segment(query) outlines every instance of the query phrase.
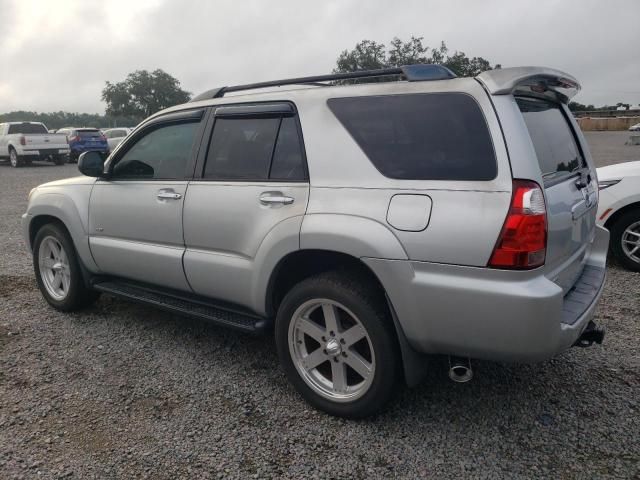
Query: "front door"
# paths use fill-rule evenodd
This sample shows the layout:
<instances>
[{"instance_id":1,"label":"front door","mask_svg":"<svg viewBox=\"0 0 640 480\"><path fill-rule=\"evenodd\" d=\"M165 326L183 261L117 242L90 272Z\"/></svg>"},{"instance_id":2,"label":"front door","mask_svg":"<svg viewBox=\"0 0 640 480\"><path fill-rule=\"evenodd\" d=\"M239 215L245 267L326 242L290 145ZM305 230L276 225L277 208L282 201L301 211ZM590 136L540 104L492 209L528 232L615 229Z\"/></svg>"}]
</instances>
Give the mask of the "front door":
<instances>
[{"instance_id":1,"label":"front door","mask_svg":"<svg viewBox=\"0 0 640 480\"><path fill-rule=\"evenodd\" d=\"M299 249L299 235L301 223L307 206L309 186L301 134L293 105L285 104L221 107L216 110L212 132L207 132L208 144L205 156L203 147L194 179L190 185L184 211L185 245L184 267L193 292L252 308L257 304L259 276L270 270L268 258L276 252L280 255Z\"/></svg>"},{"instance_id":2,"label":"front door","mask_svg":"<svg viewBox=\"0 0 640 480\"><path fill-rule=\"evenodd\" d=\"M191 112L180 115L174 114L159 118L137 131L107 164L108 177L97 181L91 194L89 215L90 247L93 256L102 273L186 291L190 289L185 277L182 262L184 243L182 223L182 210L200 135L202 112Z\"/></svg>"}]
</instances>

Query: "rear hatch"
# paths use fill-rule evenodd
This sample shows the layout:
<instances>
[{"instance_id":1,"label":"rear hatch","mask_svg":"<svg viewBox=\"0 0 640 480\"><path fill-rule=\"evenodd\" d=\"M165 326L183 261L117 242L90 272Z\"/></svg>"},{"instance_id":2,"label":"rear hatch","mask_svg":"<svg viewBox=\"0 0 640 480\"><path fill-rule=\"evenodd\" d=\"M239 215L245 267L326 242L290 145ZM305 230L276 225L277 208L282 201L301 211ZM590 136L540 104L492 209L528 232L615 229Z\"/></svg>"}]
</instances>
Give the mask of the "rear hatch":
<instances>
[{"instance_id":1,"label":"rear hatch","mask_svg":"<svg viewBox=\"0 0 640 480\"><path fill-rule=\"evenodd\" d=\"M88 150L93 149L102 150L107 148L107 141L101 131L97 129L76 129L76 140L79 145L84 149Z\"/></svg>"},{"instance_id":2,"label":"rear hatch","mask_svg":"<svg viewBox=\"0 0 640 480\"><path fill-rule=\"evenodd\" d=\"M580 85L576 79L567 73L550 68L533 66L500 69L484 72L476 77L490 95L502 124L504 137L508 145L513 179L534 180L543 188L547 213L547 244L544 271L547 277L563 288L566 293L571 290L582 273L596 233L597 187L596 172L585 140L567 107L569 100L580 91Z\"/></svg>"},{"instance_id":3,"label":"rear hatch","mask_svg":"<svg viewBox=\"0 0 640 480\"><path fill-rule=\"evenodd\" d=\"M582 146L572 126L566 110L562 104L543 98L516 96L516 102L523 117L536 154L542 178L547 210L548 231L545 270L546 275L567 292L574 284L582 272L586 256L595 234L597 201L597 188L595 172L589 164Z\"/></svg>"}]
</instances>

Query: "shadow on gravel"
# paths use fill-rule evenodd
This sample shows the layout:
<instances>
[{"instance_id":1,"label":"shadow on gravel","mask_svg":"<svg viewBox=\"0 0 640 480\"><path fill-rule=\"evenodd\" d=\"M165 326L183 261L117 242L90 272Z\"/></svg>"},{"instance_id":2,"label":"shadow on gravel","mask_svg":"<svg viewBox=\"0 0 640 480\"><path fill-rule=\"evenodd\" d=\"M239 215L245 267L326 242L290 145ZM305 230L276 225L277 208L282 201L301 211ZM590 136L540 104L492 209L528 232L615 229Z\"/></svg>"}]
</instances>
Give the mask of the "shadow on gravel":
<instances>
[{"instance_id":1,"label":"shadow on gravel","mask_svg":"<svg viewBox=\"0 0 640 480\"><path fill-rule=\"evenodd\" d=\"M23 165L18 168L22 169L36 168L45 167L58 167L60 166L49 162L44 162L37 161L39 162L34 162L29 165ZM12 168L9 162L6 162L0 161L0 168L5 167Z\"/></svg>"}]
</instances>

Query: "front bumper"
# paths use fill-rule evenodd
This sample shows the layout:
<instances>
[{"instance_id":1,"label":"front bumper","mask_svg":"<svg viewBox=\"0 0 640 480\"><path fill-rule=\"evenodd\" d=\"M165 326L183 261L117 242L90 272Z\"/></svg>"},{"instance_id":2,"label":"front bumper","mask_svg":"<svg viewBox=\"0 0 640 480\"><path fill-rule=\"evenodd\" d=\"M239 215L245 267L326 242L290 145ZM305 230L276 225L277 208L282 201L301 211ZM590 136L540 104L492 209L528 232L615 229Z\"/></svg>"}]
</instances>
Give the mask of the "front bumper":
<instances>
[{"instance_id":1,"label":"front bumper","mask_svg":"<svg viewBox=\"0 0 640 480\"><path fill-rule=\"evenodd\" d=\"M541 269L522 272L419 262L376 259L363 259L379 278L385 288L409 344L417 351L422 353L455 355L492 360L533 362L550 358L573 345L592 318L604 286L609 231L598 227L586 261L582 279L578 280L574 289L565 296L561 287L544 276Z\"/></svg>"}]
</instances>

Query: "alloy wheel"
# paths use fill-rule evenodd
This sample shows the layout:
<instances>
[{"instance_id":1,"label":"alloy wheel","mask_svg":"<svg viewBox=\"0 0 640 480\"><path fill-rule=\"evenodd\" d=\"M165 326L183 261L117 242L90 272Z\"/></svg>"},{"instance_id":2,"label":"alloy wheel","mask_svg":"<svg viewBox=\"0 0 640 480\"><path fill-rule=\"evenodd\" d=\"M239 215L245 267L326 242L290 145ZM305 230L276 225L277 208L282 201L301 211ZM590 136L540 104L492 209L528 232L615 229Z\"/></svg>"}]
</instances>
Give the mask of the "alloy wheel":
<instances>
[{"instance_id":1,"label":"alloy wheel","mask_svg":"<svg viewBox=\"0 0 640 480\"><path fill-rule=\"evenodd\" d=\"M349 402L361 397L369 390L375 374L376 360L371 339L362 322L345 306L335 301L327 299L313 299L302 304L295 312L289 325L288 338L289 350L294 366L307 385L315 392L331 401L340 402Z\"/></svg>"},{"instance_id":2,"label":"alloy wheel","mask_svg":"<svg viewBox=\"0 0 640 480\"><path fill-rule=\"evenodd\" d=\"M640 264L640 220L628 226L624 231L621 237L622 248L625 255L633 261Z\"/></svg>"},{"instance_id":3,"label":"alloy wheel","mask_svg":"<svg viewBox=\"0 0 640 480\"><path fill-rule=\"evenodd\" d=\"M47 236L42 241L40 245L38 256L40 274L44 287L52 298L59 301L65 299L69 292L71 281L71 275L68 257L61 243L54 236Z\"/></svg>"}]
</instances>

